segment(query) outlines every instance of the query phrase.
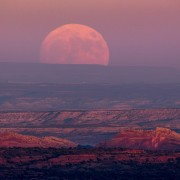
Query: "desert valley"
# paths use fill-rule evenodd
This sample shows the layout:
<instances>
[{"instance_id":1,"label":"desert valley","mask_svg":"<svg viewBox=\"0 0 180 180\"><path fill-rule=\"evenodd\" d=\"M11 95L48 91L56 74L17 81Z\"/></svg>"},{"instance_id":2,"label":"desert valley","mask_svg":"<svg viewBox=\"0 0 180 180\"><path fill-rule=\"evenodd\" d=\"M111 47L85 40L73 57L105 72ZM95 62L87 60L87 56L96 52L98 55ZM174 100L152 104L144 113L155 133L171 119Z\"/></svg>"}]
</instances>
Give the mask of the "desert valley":
<instances>
[{"instance_id":1,"label":"desert valley","mask_svg":"<svg viewBox=\"0 0 180 180\"><path fill-rule=\"evenodd\" d=\"M173 69L159 68L128 67L122 68L80 65L82 66L52 65L47 65L2 63L0 67L1 72L0 85L0 179L90 179L174 179L179 179L180 175L180 122L180 96L179 92L180 88L178 79L179 75L179 71L174 71ZM167 69L170 75L167 79ZM157 74L161 74L157 80Z\"/></svg>"},{"instance_id":2,"label":"desert valley","mask_svg":"<svg viewBox=\"0 0 180 180\"><path fill-rule=\"evenodd\" d=\"M180 109L135 109L133 110L96 110L47 112L1 112L0 115L0 171L0 178L14 179L47 179L47 177L50 179L71 179L127 179L142 178L147 179L176 179L180 176L179 172L180 164L180 129L179 125Z\"/></svg>"}]
</instances>

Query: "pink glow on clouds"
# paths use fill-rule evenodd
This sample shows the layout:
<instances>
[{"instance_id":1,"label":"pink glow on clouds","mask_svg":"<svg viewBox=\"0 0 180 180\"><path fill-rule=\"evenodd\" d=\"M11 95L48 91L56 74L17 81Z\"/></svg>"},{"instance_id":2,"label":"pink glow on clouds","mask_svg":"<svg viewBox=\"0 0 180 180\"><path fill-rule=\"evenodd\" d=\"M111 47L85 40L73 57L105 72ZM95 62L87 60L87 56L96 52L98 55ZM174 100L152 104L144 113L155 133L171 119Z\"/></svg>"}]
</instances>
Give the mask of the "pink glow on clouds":
<instances>
[{"instance_id":1,"label":"pink glow on clouds","mask_svg":"<svg viewBox=\"0 0 180 180\"><path fill-rule=\"evenodd\" d=\"M72 0L1 0L0 11L0 20L1 24L0 33L0 61L24 61L28 62L32 61L37 62L39 58L40 47L43 40L48 33L59 26L69 23L78 23L90 26L100 32L104 37L109 45L111 53L111 64L126 65L136 65L171 66L180 67L180 17L180 0Z\"/></svg>"}]
</instances>

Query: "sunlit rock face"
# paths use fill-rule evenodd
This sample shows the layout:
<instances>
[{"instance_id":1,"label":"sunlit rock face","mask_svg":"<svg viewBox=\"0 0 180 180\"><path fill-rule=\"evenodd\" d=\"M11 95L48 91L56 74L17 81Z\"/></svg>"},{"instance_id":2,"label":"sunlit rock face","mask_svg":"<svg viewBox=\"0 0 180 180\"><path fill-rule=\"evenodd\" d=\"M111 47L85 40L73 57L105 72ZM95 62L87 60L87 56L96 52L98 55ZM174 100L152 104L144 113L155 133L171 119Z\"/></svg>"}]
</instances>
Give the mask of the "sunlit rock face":
<instances>
[{"instance_id":1,"label":"sunlit rock face","mask_svg":"<svg viewBox=\"0 0 180 180\"><path fill-rule=\"evenodd\" d=\"M21 148L34 147L47 148L52 147L56 148L67 147L76 147L76 144L68 140L60 138L52 137L47 137L39 138L34 136L30 136L18 134L16 133L8 132L6 133L1 133L0 136L0 147L7 147L5 148L14 147L23 147Z\"/></svg>"},{"instance_id":2,"label":"sunlit rock face","mask_svg":"<svg viewBox=\"0 0 180 180\"><path fill-rule=\"evenodd\" d=\"M180 134L177 133L166 128L156 128L156 130L124 130L118 133L115 137L110 140L105 141L99 144L98 146L105 147L116 147L127 148L136 149L155 150L180 150Z\"/></svg>"}]
</instances>

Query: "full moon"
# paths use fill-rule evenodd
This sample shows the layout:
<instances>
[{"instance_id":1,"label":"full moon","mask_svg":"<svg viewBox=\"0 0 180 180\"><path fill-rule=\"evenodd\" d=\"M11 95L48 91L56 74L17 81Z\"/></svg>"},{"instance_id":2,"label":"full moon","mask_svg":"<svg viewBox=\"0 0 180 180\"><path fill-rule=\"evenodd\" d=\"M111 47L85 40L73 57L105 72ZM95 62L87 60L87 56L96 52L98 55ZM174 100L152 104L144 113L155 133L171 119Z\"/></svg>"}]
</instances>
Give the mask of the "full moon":
<instances>
[{"instance_id":1,"label":"full moon","mask_svg":"<svg viewBox=\"0 0 180 180\"><path fill-rule=\"evenodd\" d=\"M42 43L41 52L41 62L43 63L58 64L91 64L108 65L109 61L109 49L107 44L102 35L95 30L87 26L78 24L68 24L60 27L56 29L49 33Z\"/></svg>"}]
</instances>

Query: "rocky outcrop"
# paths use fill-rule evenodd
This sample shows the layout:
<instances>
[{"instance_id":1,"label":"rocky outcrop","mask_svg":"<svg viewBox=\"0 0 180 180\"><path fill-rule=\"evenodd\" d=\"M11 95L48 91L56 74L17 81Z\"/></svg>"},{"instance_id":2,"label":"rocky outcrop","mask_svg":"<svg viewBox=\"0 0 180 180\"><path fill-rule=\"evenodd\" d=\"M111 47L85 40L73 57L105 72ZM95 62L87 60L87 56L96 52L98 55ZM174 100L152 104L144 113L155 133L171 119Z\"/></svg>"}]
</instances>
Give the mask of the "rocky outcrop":
<instances>
[{"instance_id":1,"label":"rocky outcrop","mask_svg":"<svg viewBox=\"0 0 180 180\"><path fill-rule=\"evenodd\" d=\"M110 140L105 141L99 144L98 146L103 147L114 147L127 148L136 149L155 150L180 150L180 134L177 133L166 128L156 128L156 130L155 131L151 130L124 130L118 133L115 137Z\"/></svg>"},{"instance_id":2,"label":"rocky outcrop","mask_svg":"<svg viewBox=\"0 0 180 180\"><path fill-rule=\"evenodd\" d=\"M25 147L23 148L30 147L38 147L45 148L52 147L56 148L65 147L76 147L77 145L71 141L65 139L53 137L46 137L40 138L33 136L22 135L20 134L9 132L5 132L7 133L1 133L0 136L0 147Z\"/></svg>"}]
</instances>

